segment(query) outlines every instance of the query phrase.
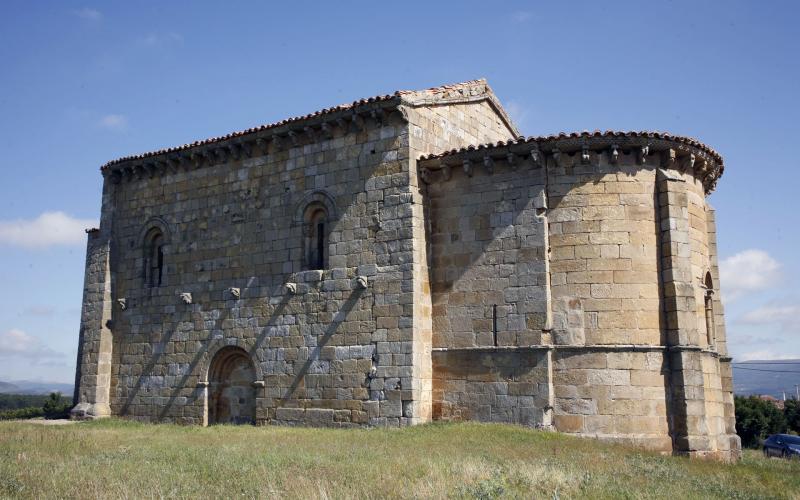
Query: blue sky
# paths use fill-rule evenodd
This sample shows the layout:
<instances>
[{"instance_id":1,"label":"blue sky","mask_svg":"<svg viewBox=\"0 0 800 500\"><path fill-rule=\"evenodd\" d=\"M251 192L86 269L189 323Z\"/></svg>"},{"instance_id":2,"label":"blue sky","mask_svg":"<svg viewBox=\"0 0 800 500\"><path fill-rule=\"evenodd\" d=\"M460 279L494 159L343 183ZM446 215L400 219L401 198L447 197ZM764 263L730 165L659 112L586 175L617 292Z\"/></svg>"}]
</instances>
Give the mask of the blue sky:
<instances>
[{"instance_id":1,"label":"blue sky","mask_svg":"<svg viewBox=\"0 0 800 500\"><path fill-rule=\"evenodd\" d=\"M800 357L800 266L794 256L799 243L797 208L800 56L796 20L800 11L798 2L562 2L550 4L535 2L394 2L266 2L129 2L89 3L9 1L3 2L0 20L0 136L0 379L73 380L82 289L85 237L83 229L99 217L102 164L117 157L180 144L302 114L371 95L486 77L525 135L588 129L650 129L696 137L721 152L727 169L710 201L716 207L730 348L736 359Z\"/></svg>"}]
</instances>

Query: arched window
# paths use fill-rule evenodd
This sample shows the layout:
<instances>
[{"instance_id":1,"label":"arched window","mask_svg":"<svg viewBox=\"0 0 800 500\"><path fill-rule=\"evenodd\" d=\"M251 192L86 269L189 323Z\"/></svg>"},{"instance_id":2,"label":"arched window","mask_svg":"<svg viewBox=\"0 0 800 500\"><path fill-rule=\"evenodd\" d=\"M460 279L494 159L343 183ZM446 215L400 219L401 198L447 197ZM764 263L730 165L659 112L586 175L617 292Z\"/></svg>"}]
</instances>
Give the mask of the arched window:
<instances>
[{"instance_id":1,"label":"arched window","mask_svg":"<svg viewBox=\"0 0 800 500\"><path fill-rule=\"evenodd\" d=\"M319 189L308 193L297 203L295 210L294 223L302 231L302 270L321 270L330 267L329 257L332 235L339 216L333 196L325 191Z\"/></svg>"},{"instance_id":2,"label":"arched window","mask_svg":"<svg viewBox=\"0 0 800 500\"><path fill-rule=\"evenodd\" d=\"M156 287L161 286L164 282L164 249L165 241L163 233L157 228L153 228L147 234L145 238L145 284L150 287Z\"/></svg>"},{"instance_id":3,"label":"arched window","mask_svg":"<svg viewBox=\"0 0 800 500\"><path fill-rule=\"evenodd\" d=\"M316 203L312 203L306 209L304 218L305 248L305 267L309 270L321 270L327 268L328 258L328 242L329 226L328 213L326 209L322 204Z\"/></svg>"},{"instance_id":4,"label":"arched window","mask_svg":"<svg viewBox=\"0 0 800 500\"><path fill-rule=\"evenodd\" d=\"M707 340L709 348L715 348L715 327L714 320L713 297L714 292L713 285L713 281L709 272L707 272L704 280L705 288L705 295L704 299L706 327L707 331Z\"/></svg>"}]
</instances>

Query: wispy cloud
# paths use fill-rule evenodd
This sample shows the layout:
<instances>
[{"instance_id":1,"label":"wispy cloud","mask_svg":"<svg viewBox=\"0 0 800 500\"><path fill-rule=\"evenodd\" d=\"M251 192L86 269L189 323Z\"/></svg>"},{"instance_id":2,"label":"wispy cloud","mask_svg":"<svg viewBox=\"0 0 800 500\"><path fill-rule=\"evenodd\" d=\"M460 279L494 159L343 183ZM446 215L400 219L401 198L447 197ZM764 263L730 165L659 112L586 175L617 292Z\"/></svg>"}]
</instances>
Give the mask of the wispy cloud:
<instances>
[{"instance_id":1,"label":"wispy cloud","mask_svg":"<svg viewBox=\"0 0 800 500\"><path fill-rule=\"evenodd\" d=\"M103 18L103 14L99 11L95 9L85 7L76 11L75 10L75 14L82 19L93 21L99 21Z\"/></svg>"},{"instance_id":2,"label":"wispy cloud","mask_svg":"<svg viewBox=\"0 0 800 500\"><path fill-rule=\"evenodd\" d=\"M733 301L747 294L766 289L775 285L780 276L779 272L781 267L780 263L769 255L766 251L758 249L748 249L724 259L720 262L720 276L723 298L728 302Z\"/></svg>"},{"instance_id":3,"label":"wispy cloud","mask_svg":"<svg viewBox=\"0 0 800 500\"><path fill-rule=\"evenodd\" d=\"M505 109L510 117L513 121L518 127L522 127L527 119L528 113L527 109L521 105L518 101L510 100L505 104Z\"/></svg>"},{"instance_id":4,"label":"wispy cloud","mask_svg":"<svg viewBox=\"0 0 800 500\"><path fill-rule=\"evenodd\" d=\"M46 318L54 316L56 311L54 307L50 306L42 305L37 306L32 306L25 309L20 313L20 316L29 316L41 318Z\"/></svg>"},{"instance_id":5,"label":"wispy cloud","mask_svg":"<svg viewBox=\"0 0 800 500\"><path fill-rule=\"evenodd\" d=\"M0 334L0 357L50 358L59 358L65 355L53 350L43 344L41 340L19 329L12 329Z\"/></svg>"},{"instance_id":6,"label":"wispy cloud","mask_svg":"<svg viewBox=\"0 0 800 500\"><path fill-rule=\"evenodd\" d=\"M783 351L779 352L768 350L759 350L757 351L750 351L734 358L737 361L766 360L778 360L799 359L800 355L796 354L787 353Z\"/></svg>"},{"instance_id":7,"label":"wispy cloud","mask_svg":"<svg viewBox=\"0 0 800 500\"><path fill-rule=\"evenodd\" d=\"M758 325L771 324L779 324L784 331L800 330L800 305L767 305L748 312L743 315L741 319L743 323Z\"/></svg>"},{"instance_id":8,"label":"wispy cloud","mask_svg":"<svg viewBox=\"0 0 800 500\"><path fill-rule=\"evenodd\" d=\"M147 47L158 47L170 44L182 45L184 41L183 35L173 32L163 34L153 33L147 34L139 40L140 44Z\"/></svg>"},{"instance_id":9,"label":"wispy cloud","mask_svg":"<svg viewBox=\"0 0 800 500\"><path fill-rule=\"evenodd\" d=\"M119 114L109 114L102 117L99 122L99 125L106 129L117 130L121 130L127 128L128 122L126 116Z\"/></svg>"},{"instance_id":10,"label":"wispy cloud","mask_svg":"<svg viewBox=\"0 0 800 500\"><path fill-rule=\"evenodd\" d=\"M86 238L84 229L97 226L97 219L78 219L60 211L43 213L33 220L20 219L8 221L0 221L0 244L3 244L28 248L43 248L60 245L79 245L84 243Z\"/></svg>"},{"instance_id":11,"label":"wispy cloud","mask_svg":"<svg viewBox=\"0 0 800 500\"><path fill-rule=\"evenodd\" d=\"M529 11L517 11L512 14L512 18L515 22L520 23L524 23L528 21L533 18L533 13Z\"/></svg>"}]
</instances>

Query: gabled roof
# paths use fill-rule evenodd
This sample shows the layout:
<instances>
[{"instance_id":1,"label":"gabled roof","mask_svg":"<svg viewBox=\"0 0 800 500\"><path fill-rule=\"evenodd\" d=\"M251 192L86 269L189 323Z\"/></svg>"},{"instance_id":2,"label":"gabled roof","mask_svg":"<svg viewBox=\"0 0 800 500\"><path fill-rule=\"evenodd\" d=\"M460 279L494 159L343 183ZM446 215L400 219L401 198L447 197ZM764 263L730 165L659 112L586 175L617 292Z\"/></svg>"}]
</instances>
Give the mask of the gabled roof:
<instances>
[{"instance_id":1,"label":"gabled roof","mask_svg":"<svg viewBox=\"0 0 800 500\"><path fill-rule=\"evenodd\" d=\"M513 134L517 136L521 135L504 110L484 78L417 91L399 90L391 94L380 95L357 100L353 102L323 109L309 114L293 117L276 122L255 127L174 147L119 158L106 163L100 170L106 170L117 164L133 160L142 160L151 157L184 151L191 149L274 129L278 132L281 127L285 129L299 128L301 130L310 122L323 121L327 118L334 119L338 116L364 110L395 107L401 104L413 106L440 105L488 100L490 104L500 116Z\"/></svg>"}]
</instances>

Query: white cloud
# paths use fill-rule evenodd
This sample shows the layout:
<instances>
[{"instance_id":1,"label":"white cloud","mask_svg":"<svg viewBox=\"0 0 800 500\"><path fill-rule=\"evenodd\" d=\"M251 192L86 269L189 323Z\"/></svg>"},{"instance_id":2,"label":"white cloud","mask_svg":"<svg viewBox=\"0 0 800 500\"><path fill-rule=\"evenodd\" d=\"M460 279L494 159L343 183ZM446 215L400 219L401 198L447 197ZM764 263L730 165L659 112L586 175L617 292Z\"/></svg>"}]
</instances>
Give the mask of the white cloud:
<instances>
[{"instance_id":1,"label":"white cloud","mask_svg":"<svg viewBox=\"0 0 800 500\"><path fill-rule=\"evenodd\" d=\"M0 357L52 358L53 357L62 357L62 354L51 349L43 344L38 338L34 337L19 329L11 329L0 335Z\"/></svg>"},{"instance_id":2,"label":"white cloud","mask_svg":"<svg viewBox=\"0 0 800 500\"><path fill-rule=\"evenodd\" d=\"M116 114L110 114L102 117L99 122L100 125L105 128L115 130L121 130L127 127L128 122L126 117L124 115Z\"/></svg>"},{"instance_id":3,"label":"white cloud","mask_svg":"<svg viewBox=\"0 0 800 500\"><path fill-rule=\"evenodd\" d=\"M102 13L95 9L86 7L76 11L75 14L79 17L91 21L100 21L103 17Z\"/></svg>"},{"instance_id":4,"label":"white cloud","mask_svg":"<svg viewBox=\"0 0 800 500\"><path fill-rule=\"evenodd\" d=\"M140 39L139 41L143 46L152 47L162 46L168 44L175 44L182 45L184 41L183 36L174 32L170 32L165 34L150 33Z\"/></svg>"},{"instance_id":5,"label":"white cloud","mask_svg":"<svg viewBox=\"0 0 800 500\"><path fill-rule=\"evenodd\" d=\"M784 352L777 352L770 350L760 350L758 351L751 351L741 355L742 356L736 356L735 361L765 360L779 360L800 359L800 355L794 354L788 354Z\"/></svg>"},{"instance_id":6,"label":"white cloud","mask_svg":"<svg viewBox=\"0 0 800 500\"><path fill-rule=\"evenodd\" d=\"M800 305L767 305L748 312L742 316L741 320L743 323L760 325L774 323L781 325L783 330L788 331L796 328L800 329Z\"/></svg>"},{"instance_id":7,"label":"white cloud","mask_svg":"<svg viewBox=\"0 0 800 500\"><path fill-rule=\"evenodd\" d=\"M512 120L519 128L523 125L526 120L528 114L527 110L516 101L510 99L505 106L505 109Z\"/></svg>"},{"instance_id":8,"label":"white cloud","mask_svg":"<svg viewBox=\"0 0 800 500\"><path fill-rule=\"evenodd\" d=\"M731 256L720 261L720 279L723 296L726 301L732 301L746 294L766 289L775 285L779 278L780 263L774 259L765 251L758 249L749 249Z\"/></svg>"},{"instance_id":9,"label":"white cloud","mask_svg":"<svg viewBox=\"0 0 800 500\"><path fill-rule=\"evenodd\" d=\"M40 306L32 306L24 310L20 315L24 315L29 316L45 318L54 316L56 310L51 306L44 305Z\"/></svg>"},{"instance_id":10,"label":"white cloud","mask_svg":"<svg viewBox=\"0 0 800 500\"><path fill-rule=\"evenodd\" d=\"M74 218L63 212L57 211L43 213L33 220L27 220L21 219L9 221L0 221L0 244L19 246L27 248L42 248L59 245L76 245L83 244L86 238L85 229L98 226L97 220L91 219L82 219Z\"/></svg>"},{"instance_id":11,"label":"white cloud","mask_svg":"<svg viewBox=\"0 0 800 500\"><path fill-rule=\"evenodd\" d=\"M533 17L532 13L528 11L519 11L512 14L512 16L513 20L519 23L523 23L528 21L529 20Z\"/></svg>"}]
</instances>

